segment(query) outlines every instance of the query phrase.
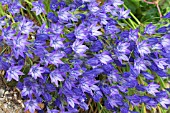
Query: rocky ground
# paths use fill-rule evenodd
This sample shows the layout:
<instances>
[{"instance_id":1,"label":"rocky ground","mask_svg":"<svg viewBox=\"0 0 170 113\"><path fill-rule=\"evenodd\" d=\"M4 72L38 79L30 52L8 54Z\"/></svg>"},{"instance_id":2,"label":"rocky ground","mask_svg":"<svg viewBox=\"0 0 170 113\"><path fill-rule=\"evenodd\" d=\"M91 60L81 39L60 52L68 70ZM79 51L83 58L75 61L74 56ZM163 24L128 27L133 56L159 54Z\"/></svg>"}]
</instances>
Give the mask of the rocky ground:
<instances>
[{"instance_id":1,"label":"rocky ground","mask_svg":"<svg viewBox=\"0 0 170 113\"><path fill-rule=\"evenodd\" d=\"M6 83L5 79L3 77L1 72L0 75L0 113L22 113L24 112L23 107L24 109L24 105L22 100L20 96L20 93L18 89L14 87L9 87Z\"/></svg>"}]
</instances>

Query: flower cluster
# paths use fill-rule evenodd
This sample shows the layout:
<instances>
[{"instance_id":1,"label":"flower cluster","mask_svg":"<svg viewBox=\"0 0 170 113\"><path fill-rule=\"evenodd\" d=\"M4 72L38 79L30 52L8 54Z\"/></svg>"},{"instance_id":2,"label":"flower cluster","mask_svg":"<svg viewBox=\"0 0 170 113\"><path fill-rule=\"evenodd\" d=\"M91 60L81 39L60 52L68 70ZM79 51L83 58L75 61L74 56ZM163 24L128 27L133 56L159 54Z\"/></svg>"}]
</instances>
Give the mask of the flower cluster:
<instances>
[{"instance_id":1,"label":"flower cluster","mask_svg":"<svg viewBox=\"0 0 170 113\"><path fill-rule=\"evenodd\" d=\"M124 3L120 0L107 0L101 4L93 0L73 0L73 2L69 2L54 0L50 0L50 12L45 11L43 2L40 0L32 3L33 7L31 11L35 11L37 16L42 13L47 14L47 23L45 22L40 26L38 26L31 20L18 14L21 8L25 9L18 1L13 2L9 0L1 0L2 5L8 4L9 9L8 11L15 17L14 21L19 24L17 26L13 26L11 20L6 17L1 17L0 28L1 32L0 41L0 46L3 50L0 54L0 70L6 70L6 77L8 81L14 80L18 82L17 86L21 91L22 97L26 100L25 104L26 110L28 110L32 113L36 110L42 110L38 105L40 103L45 103L48 113L74 113L79 111L79 109L88 110L89 108L88 102L90 98L95 102L100 102L109 110L123 113L134 112L130 109L130 105L134 106L138 106L144 103L148 110L159 105L167 109L170 104L169 91L170 89L167 87L169 74L168 70L170 67L170 26L165 26L158 29L152 23L146 26L143 32L140 28L127 30L122 30L117 22L130 17L129 16L130 10L126 10L120 6ZM167 14L164 18L170 18ZM164 80L167 84L162 82Z\"/></svg>"}]
</instances>

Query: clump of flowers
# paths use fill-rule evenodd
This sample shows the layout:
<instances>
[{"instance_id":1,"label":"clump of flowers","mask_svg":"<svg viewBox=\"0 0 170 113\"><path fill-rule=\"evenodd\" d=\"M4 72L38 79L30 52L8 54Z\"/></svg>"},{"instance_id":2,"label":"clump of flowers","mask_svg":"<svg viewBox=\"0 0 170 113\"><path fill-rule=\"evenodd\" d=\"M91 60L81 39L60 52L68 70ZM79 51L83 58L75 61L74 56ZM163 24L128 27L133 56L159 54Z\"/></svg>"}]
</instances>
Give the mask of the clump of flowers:
<instances>
[{"instance_id":1,"label":"clump of flowers","mask_svg":"<svg viewBox=\"0 0 170 113\"><path fill-rule=\"evenodd\" d=\"M116 112L126 113L135 111L135 109L131 109L130 106L134 106L135 108L144 104L148 110L157 106L161 106L166 109L170 106L169 88L167 86L170 74L168 70L170 66L170 26L165 26L157 30L157 27L152 24L147 25L143 31L139 28L127 30L122 29L118 22L124 19L130 18L129 14L131 10L126 10L120 6L124 3L120 0L107 0L101 4L93 0L74 0L71 2L67 2L63 0L51 0L49 5L51 13L45 11L43 1L40 0L32 3L33 8L31 11L36 12L36 15L41 15L45 16L43 24L39 26L29 19L21 16L19 20L15 19L13 24L10 19L6 17L1 17L0 28L1 30L0 45L3 50L0 54L0 70L5 70L7 81L14 80L18 82L17 86L20 90L22 96L25 100L25 109L33 113L37 110L42 110L38 105L40 103L44 103L48 113L67 113L73 113L77 112L81 109L88 110L90 105L88 103L91 98L95 103L99 102L109 110ZM25 8L17 1L1 1L2 5L6 4L9 8L9 12L16 18L19 16L19 10ZM168 13L164 18L169 18Z\"/></svg>"}]
</instances>

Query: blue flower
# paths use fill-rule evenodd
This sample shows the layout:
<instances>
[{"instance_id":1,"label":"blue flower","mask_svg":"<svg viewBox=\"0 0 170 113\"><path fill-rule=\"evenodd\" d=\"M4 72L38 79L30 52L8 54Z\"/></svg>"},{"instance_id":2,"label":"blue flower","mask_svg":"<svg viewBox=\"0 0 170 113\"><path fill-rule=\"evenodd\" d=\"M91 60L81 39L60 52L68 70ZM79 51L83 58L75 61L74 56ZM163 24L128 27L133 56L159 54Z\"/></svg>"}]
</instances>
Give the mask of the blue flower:
<instances>
[{"instance_id":1,"label":"blue flower","mask_svg":"<svg viewBox=\"0 0 170 113\"><path fill-rule=\"evenodd\" d=\"M64 42L64 38L60 38L59 35L57 35L54 37L49 38L52 39L50 41L50 45L52 48L53 46L56 51L58 48L63 48L64 47L63 40Z\"/></svg>"},{"instance_id":2,"label":"blue flower","mask_svg":"<svg viewBox=\"0 0 170 113\"><path fill-rule=\"evenodd\" d=\"M39 67L41 66L38 64L36 65L34 65L31 67L29 72L28 75L30 75L35 79L37 79L37 77L43 78L42 73L46 72L45 71L43 67Z\"/></svg>"},{"instance_id":3,"label":"blue flower","mask_svg":"<svg viewBox=\"0 0 170 113\"><path fill-rule=\"evenodd\" d=\"M145 88L148 93L153 95L156 96L156 94L154 94L159 92L158 89L160 86L159 85L154 83L150 83L147 87L146 85L146 88Z\"/></svg>"},{"instance_id":4,"label":"blue flower","mask_svg":"<svg viewBox=\"0 0 170 113\"><path fill-rule=\"evenodd\" d=\"M8 11L12 14L14 15L15 14L20 12L20 8L22 7L17 4L19 3L14 3L10 5L9 4L9 8Z\"/></svg>"},{"instance_id":5,"label":"blue flower","mask_svg":"<svg viewBox=\"0 0 170 113\"><path fill-rule=\"evenodd\" d=\"M91 51L94 52L98 52L103 49L103 43L102 45L101 41L98 40L94 42L90 48Z\"/></svg>"},{"instance_id":6,"label":"blue flower","mask_svg":"<svg viewBox=\"0 0 170 113\"><path fill-rule=\"evenodd\" d=\"M83 45L84 41L81 41L77 39L73 44L72 47L73 51L79 55L84 56L84 54L88 48L86 45Z\"/></svg>"},{"instance_id":7,"label":"blue flower","mask_svg":"<svg viewBox=\"0 0 170 113\"><path fill-rule=\"evenodd\" d=\"M64 26L59 23L58 23L53 24L52 22L51 26L50 31L53 33L58 35L63 33Z\"/></svg>"},{"instance_id":8,"label":"blue flower","mask_svg":"<svg viewBox=\"0 0 170 113\"><path fill-rule=\"evenodd\" d=\"M130 29L129 34L129 39L135 41L136 42L137 41L139 36L138 35L139 29L134 29L136 30Z\"/></svg>"},{"instance_id":9,"label":"blue flower","mask_svg":"<svg viewBox=\"0 0 170 113\"><path fill-rule=\"evenodd\" d=\"M98 31L101 27L102 26L96 26L96 24L92 24L88 29L90 29L87 31L89 31L91 36L98 36L102 35L102 32Z\"/></svg>"},{"instance_id":10,"label":"blue flower","mask_svg":"<svg viewBox=\"0 0 170 113\"><path fill-rule=\"evenodd\" d=\"M145 41L140 42L137 46L137 49L141 56L142 56L143 58L144 54L148 54L151 53L149 46L151 45L147 44L147 42Z\"/></svg>"},{"instance_id":11,"label":"blue flower","mask_svg":"<svg viewBox=\"0 0 170 113\"><path fill-rule=\"evenodd\" d=\"M76 38L79 39L86 39L87 37L87 30L83 24L80 25L76 28L75 29L74 33Z\"/></svg>"},{"instance_id":12,"label":"blue flower","mask_svg":"<svg viewBox=\"0 0 170 113\"><path fill-rule=\"evenodd\" d=\"M57 4L58 0L51 0L50 5L50 9L54 11L56 11L57 7L58 9L59 4L58 3Z\"/></svg>"},{"instance_id":13,"label":"blue flower","mask_svg":"<svg viewBox=\"0 0 170 113\"><path fill-rule=\"evenodd\" d=\"M36 100L32 99L30 100L28 100L24 103L26 107L25 106L25 111L29 110L31 113L34 113L37 108L37 110L41 110L42 109L38 106L38 102Z\"/></svg>"},{"instance_id":14,"label":"blue flower","mask_svg":"<svg viewBox=\"0 0 170 113\"><path fill-rule=\"evenodd\" d=\"M20 23L18 27L19 31L24 34L29 34L29 33L34 31L32 28L34 23L26 20L24 17L23 19Z\"/></svg>"},{"instance_id":15,"label":"blue flower","mask_svg":"<svg viewBox=\"0 0 170 113\"><path fill-rule=\"evenodd\" d=\"M170 98L163 97L158 99L157 99L160 104L166 109L168 109L170 104Z\"/></svg>"},{"instance_id":16,"label":"blue flower","mask_svg":"<svg viewBox=\"0 0 170 113\"><path fill-rule=\"evenodd\" d=\"M7 71L6 75L7 77L7 81L11 81L13 79L17 81L19 81L19 76L17 75L24 75L24 73L19 70L21 70L23 66L11 66Z\"/></svg>"},{"instance_id":17,"label":"blue flower","mask_svg":"<svg viewBox=\"0 0 170 113\"><path fill-rule=\"evenodd\" d=\"M52 22L57 23L58 22L58 18L54 13L50 12L47 14L48 21L49 20Z\"/></svg>"},{"instance_id":18,"label":"blue flower","mask_svg":"<svg viewBox=\"0 0 170 113\"><path fill-rule=\"evenodd\" d=\"M143 59L139 58L137 58L134 62L134 69L136 69L139 74L140 72L141 71L146 71L147 69L147 68Z\"/></svg>"},{"instance_id":19,"label":"blue flower","mask_svg":"<svg viewBox=\"0 0 170 113\"><path fill-rule=\"evenodd\" d=\"M146 33L150 35L154 34L156 29L156 26L155 26L151 23L149 24L145 27L145 29L144 33Z\"/></svg>"},{"instance_id":20,"label":"blue flower","mask_svg":"<svg viewBox=\"0 0 170 113\"><path fill-rule=\"evenodd\" d=\"M58 88L58 81L64 81L64 78L62 77L63 73L62 73L56 69L57 70L52 71L50 74L50 78L52 83L56 83L55 84Z\"/></svg>"},{"instance_id":21,"label":"blue flower","mask_svg":"<svg viewBox=\"0 0 170 113\"><path fill-rule=\"evenodd\" d=\"M112 58L108 55L104 53L100 54L97 54L96 56L100 61L101 63L106 64L107 64L112 61Z\"/></svg>"},{"instance_id":22,"label":"blue flower","mask_svg":"<svg viewBox=\"0 0 170 113\"><path fill-rule=\"evenodd\" d=\"M2 32L1 37L6 40L12 39L15 34L16 33L14 29L12 29L9 25L9 27L2 29Z\"/></svg>"},{"instance_id":23,"label":"blue flower","mask_svg":"<svg viewBox=\"0 0 170 113\"><path fill-rule=\"evenodd\" d=\"M65 55L65 53L59 51L57 52L51 53L48 57L48 62L57 66L60 64L64 64L62 60L60 59L63 58Z\"/></svg>"},{"instance_id":24,"label":"blue flower","mask_svg":"<svg viewBox=\"0 0 170 113\"><path fill-rule=\"evenodd\" d=\"M164 16L162 17L165 18L170 18L170 12L168 13Z\"/></svg>"},{"instance_id":25,"label":"blue flower","mask_svg":"<svg viewBox=\"0 0 170 113\"><path fill-rule=\"evenodd\" d=\"M124 8L121 8L119 13L120 13L118 18L121 19L131 18L128 16L130 12L130 10L129 9L125 11L124 12Z\"/></svg>"},{"instance_id":26,"label":"blue flower","mask_svg":"<svg viewBox=\"0 0 170 113\"><path fill-rule=\"evenodd\" d=\"M44 4L39 0L40 1L32 2L33 8L32 7L31 11L36 11L36 15L38 15L43 12L44 13L46 13L44 6Z\"/></svg>"},{"instance_id":27,"label":"blue flower","mask_svg":"<svg viewBox=\"0 0 170 113\"><path fill-rule=\"evenodd\" d=\"M27 96L30 98L32 98L32 95L34 91L33 90L33 86L32 85L28 86L29 85L24 85L22 91L21 90L21 95L22 97Z\"/></svg>"}]
</instances>

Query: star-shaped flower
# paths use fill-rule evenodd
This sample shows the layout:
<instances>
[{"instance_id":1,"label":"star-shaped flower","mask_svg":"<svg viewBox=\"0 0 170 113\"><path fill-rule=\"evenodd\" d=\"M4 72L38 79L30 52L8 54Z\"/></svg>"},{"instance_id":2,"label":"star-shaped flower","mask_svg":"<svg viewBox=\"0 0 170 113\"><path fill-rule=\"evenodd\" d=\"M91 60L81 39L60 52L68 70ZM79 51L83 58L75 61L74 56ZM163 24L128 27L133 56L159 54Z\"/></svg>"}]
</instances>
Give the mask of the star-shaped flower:
<instances>
[{"instance_id":1,"label":"star-shaped flower","mask_svg":"<svg viewBox=\"0 0 170 113\"><path fill-rule=\"evenodd\" d=\"M24 73L20 71L22 68L22 66L11 66L7 71L7 81L11 81L13 79L17 81L19 81L19 76L17 75L24 75Z\"/></svg>"},{"instance_id":2,"label":"star-shaped flower","mask_svg":"<svg viewBox=\"0 0 170 113\"><path fill-rule=\"evenodd\" d=\"M44 6L44 4L39 0L40 1L32 2L32 5L35 7L30 11L36 11L36 15L38 15L43 12L44 13L46 13Z\"/></svg>"},{"instance_id":3,"label":"star-shaped flower","mask_svg":"<svg viewBox=\"0 0 170 113\"><path fill-rule=\"evenodd\" d=\"M46 72L45 71L43 67L39 67L41 66L38 64L33 66L32 66L28 74L29 75L30 75L35 79L37 79L37 77L43 78L42 73Z\"/></svg>"}]
</instances>

